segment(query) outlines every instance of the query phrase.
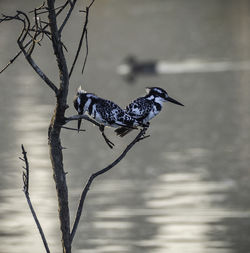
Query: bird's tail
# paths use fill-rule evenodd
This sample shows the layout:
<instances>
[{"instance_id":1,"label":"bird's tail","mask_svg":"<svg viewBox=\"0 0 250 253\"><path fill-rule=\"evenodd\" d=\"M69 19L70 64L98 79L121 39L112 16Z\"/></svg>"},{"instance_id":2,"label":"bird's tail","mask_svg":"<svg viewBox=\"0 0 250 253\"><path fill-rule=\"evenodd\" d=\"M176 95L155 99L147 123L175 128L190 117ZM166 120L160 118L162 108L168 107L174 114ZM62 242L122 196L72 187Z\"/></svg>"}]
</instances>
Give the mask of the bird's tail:
<instances>
[{"instance_id":1,"label":"bird's tail","mask_svg":"<svg viewBox=\"0 0 250 253\"><path fill-rule=\"evenodd\" d=\"M134 128L120 127L115 130L115 131L118 136L123 137L132 131Z\"/></svg>"}]
</instances>

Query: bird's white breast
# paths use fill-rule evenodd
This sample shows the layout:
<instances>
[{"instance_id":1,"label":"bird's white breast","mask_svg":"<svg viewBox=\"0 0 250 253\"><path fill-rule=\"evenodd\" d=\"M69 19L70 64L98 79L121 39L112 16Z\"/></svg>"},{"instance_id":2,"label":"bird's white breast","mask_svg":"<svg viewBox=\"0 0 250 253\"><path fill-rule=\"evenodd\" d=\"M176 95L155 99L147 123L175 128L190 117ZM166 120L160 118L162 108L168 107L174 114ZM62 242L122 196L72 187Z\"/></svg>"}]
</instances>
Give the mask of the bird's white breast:
<instances>
[{"instance_id":1,"label":"bird's white breast","mask_svg":"<svg viewBox=\"0 0 250 253\"><path fill-rule=\"evenodd\" d=\"M152 109L149 113L148 116L144 119L144 123L147 123L148 122L153 118L159 113L159 110L158 112L156 108L154 105Z\"/></svg>"}]
</instances>

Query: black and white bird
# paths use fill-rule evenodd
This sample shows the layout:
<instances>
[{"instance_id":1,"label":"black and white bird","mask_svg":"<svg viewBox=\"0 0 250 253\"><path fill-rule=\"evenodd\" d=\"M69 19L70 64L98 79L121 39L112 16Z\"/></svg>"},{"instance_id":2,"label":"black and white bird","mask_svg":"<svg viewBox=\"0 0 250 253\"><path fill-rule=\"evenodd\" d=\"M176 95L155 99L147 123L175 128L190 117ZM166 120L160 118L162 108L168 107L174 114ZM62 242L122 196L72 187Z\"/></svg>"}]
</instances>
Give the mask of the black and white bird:
<instances>
[{"instance_id":1,"label":"black and white bird","mask_svg":"<svg viewBox=\"0 0 250 253\"><path fill-rule=\"evenodd\" d=\"M99 128L106 142L109 146L111 148L115 145L105 136L104 131L104 126L115 127L126 127L126 129L130 128L132 129L139 125L138 121L132 117L116 104L112 101L101 98L96 95L92 93L87 93L86 91L82 90L80 85L78 89L77 94L74 100L74 106L77 111L79 115L83 115L86 111L92 119L93 118L96 122L100 124ZM78 132L81 125L81 118L78 121Z\"/></svg>"},{"instance_id":2,"label":"black and white bird","mask_svg":"<svg viewBox=\"0 0 250 253\"><path fill-rule=\"evenodd\" d=\"M141 126L144 125L148 125L149 127L149 121L153 118L158 114L159 114L162 109L163 105L163 103L167 101L181 106L185 106L183 104L172 98L171 98L165 90L159 87L149 87L145 89L147 93L145 96L137 98L137 99L132 102L127 106L125 111L132 117L137 120L140 124ZM123 127L118 128L114 131L121 137L122 137L129 133L129 132L134 129Z\"/></svg>"}]
</instances>

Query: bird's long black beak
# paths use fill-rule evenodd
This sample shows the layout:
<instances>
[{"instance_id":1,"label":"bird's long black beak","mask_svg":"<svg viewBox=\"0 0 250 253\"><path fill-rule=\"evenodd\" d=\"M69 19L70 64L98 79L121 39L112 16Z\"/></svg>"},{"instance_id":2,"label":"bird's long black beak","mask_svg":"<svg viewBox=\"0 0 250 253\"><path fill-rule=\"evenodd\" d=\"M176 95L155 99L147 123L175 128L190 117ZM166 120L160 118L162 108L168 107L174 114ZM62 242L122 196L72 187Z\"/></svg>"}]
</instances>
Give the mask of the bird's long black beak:
<instances>
[{"instance_id":1,"label":"bird's long black beak","mask_svg":"<svg viewBox=\"0 0 250 253\"><path fill-rule=\"evenodd\" d=\"M83 120L79 119L78 120L78 133L79 133L81 125L81 121Z\"/></svg>"},{"instance_id":2,"label":"bird's long black beak","mask_svg":"<svg viewBox=\"0 0 250 253\"><path fill-rule=\"evenodd\" d=\"M175 104L182 106L185 106L183 104L172 98L168 96L166 99L168 101Z\"/></svg>"}]
</instances>

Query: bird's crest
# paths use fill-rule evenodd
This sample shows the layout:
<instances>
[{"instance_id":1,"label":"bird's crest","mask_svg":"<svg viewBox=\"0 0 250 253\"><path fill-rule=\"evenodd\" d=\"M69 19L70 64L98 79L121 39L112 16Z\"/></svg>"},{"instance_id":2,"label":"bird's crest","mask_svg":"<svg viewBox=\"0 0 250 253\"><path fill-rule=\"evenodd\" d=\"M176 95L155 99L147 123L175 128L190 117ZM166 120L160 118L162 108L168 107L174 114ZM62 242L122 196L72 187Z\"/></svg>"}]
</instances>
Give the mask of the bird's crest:
<instances>
[{"instance_id":1,"label":"bird's crest","mask_svg":"<svg viewBox=\"0 0 250 253\"><path fill-rule=\"evenodd\" d=\"M149 93L151 89L151 87L146 87L146 93Z\"/></svg>"},{"instance_id":2,"label":"bird's crest","mask_svg":"<svg viewBox=\"0 0 250 253\"><path fill-rule=\"evenodd\" d=\"M81 84L78 88L77 93L77 95L85 93L88 93L86 91L81 88Z\"/></svg>"}]
</instances>

